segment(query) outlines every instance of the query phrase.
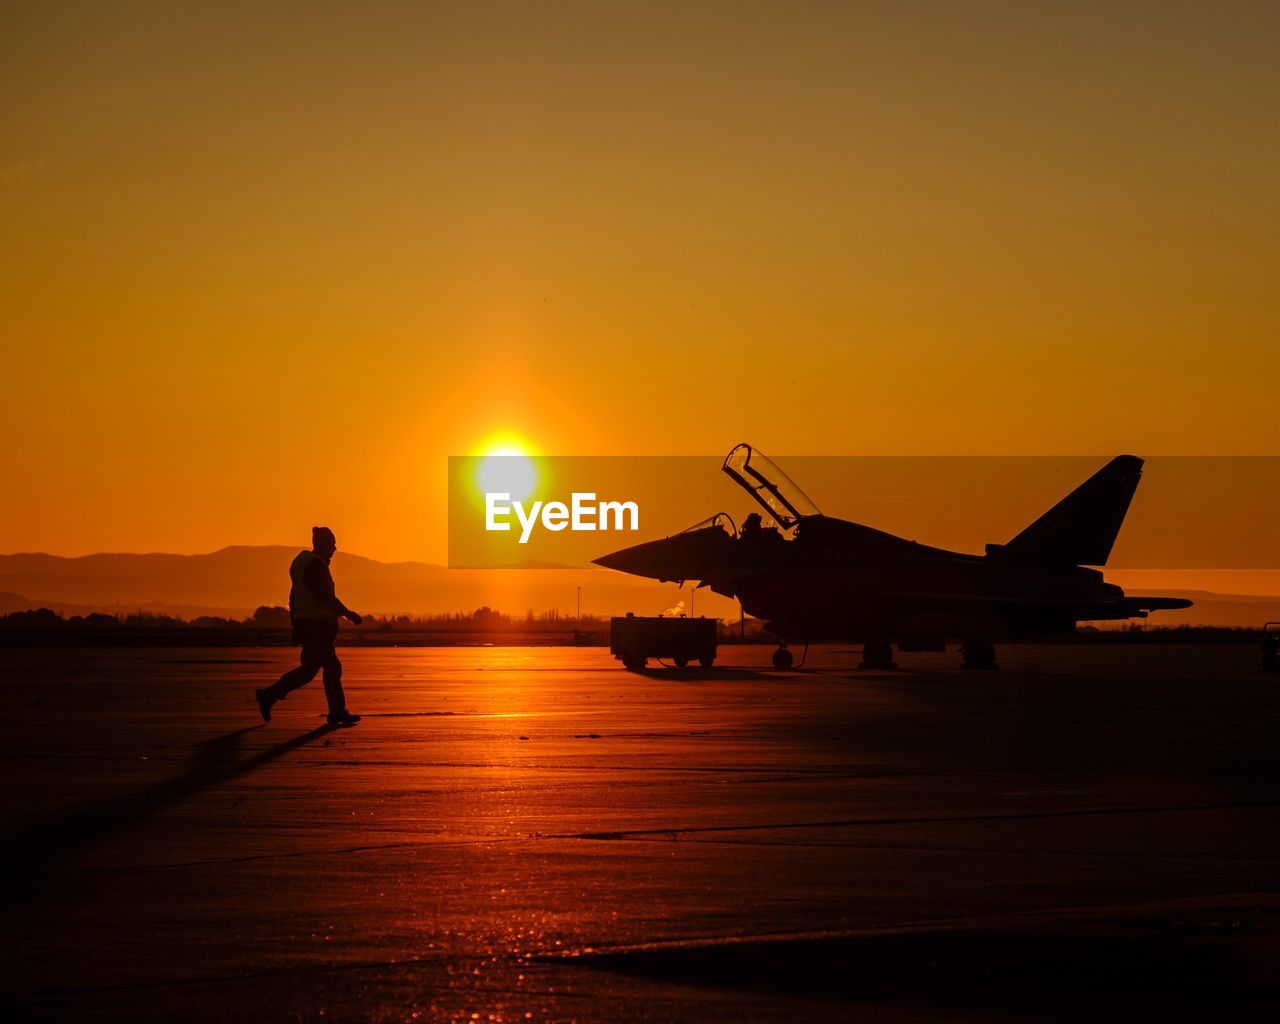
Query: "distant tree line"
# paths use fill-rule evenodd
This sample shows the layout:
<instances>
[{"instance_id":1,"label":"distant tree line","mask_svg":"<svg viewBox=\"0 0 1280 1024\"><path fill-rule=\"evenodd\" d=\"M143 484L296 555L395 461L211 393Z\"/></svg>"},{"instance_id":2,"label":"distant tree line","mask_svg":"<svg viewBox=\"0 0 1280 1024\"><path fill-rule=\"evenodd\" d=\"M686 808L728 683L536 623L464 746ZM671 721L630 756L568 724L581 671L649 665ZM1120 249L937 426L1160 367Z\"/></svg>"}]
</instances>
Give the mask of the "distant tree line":
<instances>
[{"instance_id":1,"label":"distant tree line","mask_svg":"<svg viewBox=\"0 0 1280 1024\"><path fill-rule=\"evenodd\" d=\"M250 617L242 619L205 615L189 619L139 610L119 615L96 613L67 616L47 608L14 612L0 617L0 628L87 628L96 630L185 628L285 630L291 627L289 609L278 606L259 606ZM534 631L551 628L562 630L577 624L577 620L553 610L535 615L531 608L523 618L513 618L486 605L474 610L419 616L402 615L392 616L367 615L361 629L386 632L398 629L470 629L516 631ZM606 626L608 619L584 614L580 622L586 628Z\"/></svg>"}]
</instances>

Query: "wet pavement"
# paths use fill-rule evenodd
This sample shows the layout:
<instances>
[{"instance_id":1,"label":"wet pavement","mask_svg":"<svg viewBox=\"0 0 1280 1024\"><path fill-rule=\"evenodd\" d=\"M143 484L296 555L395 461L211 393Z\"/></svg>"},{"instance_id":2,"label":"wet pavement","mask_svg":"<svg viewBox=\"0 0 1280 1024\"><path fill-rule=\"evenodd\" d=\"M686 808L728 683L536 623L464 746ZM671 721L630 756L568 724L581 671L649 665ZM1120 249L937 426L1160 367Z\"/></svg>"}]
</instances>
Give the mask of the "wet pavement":
<instances>
[{"instance_id":1,"label":"wet pavement","mask_svg":"<svg viewBox=\"0 0 1280 1024\"><path fill-rule=\"evenodd\" d=\"M769 647L724 648L716 670L625 672L600 648L343 649L349 705L366 717L354 730L325 727L319 681L280 704L270 725L260 723L250 693L290 665L290 650L3 650L0 661L8 714L0 727L8 898L1 1011L28 1020L780 1020L1272 1018L1280 988L1280 678L1259 675L1251 646L1028 646L1002 648L999 673L958 672L956 653L902 655L900 672L857 672L855 651L815 648L801 671L768 669Z\"/></svg>"}]
</instances>

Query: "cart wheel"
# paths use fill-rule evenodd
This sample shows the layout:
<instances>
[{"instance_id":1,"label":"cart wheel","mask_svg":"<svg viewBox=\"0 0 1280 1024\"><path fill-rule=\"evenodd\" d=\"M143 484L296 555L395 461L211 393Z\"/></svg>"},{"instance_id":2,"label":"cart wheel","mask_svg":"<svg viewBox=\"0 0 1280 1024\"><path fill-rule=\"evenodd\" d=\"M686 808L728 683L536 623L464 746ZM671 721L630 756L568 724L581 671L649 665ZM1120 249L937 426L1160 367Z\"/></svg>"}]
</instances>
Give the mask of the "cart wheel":
<instances>
[{"instance_id":1,"label":"cart wheel","mask_svg":"<svg viewBox=\"0 0 1280 1024\"><path fill-rule=\"evenodd\" d=\"M994 645L990 640L978 638L966 640L960 649L963 657L962 668L981 670L993 670L998 668L996 660L996 650Z\"/></svg>"},{"instance_id":2,"label":"cart wheel","mask_svg":"<svg viewBox=\"0 0 1280 1024\"><path fill-rule=\"evenodd\" d=\"M682 656L678 656L674 658L674 663L677 669L683 670L687 668L689 663L689 658Z\"/></svg>"},{"instance_id":3,"label":"cart wheel","mask_svg":"<svg viewBox=\"0 0 1280 1024\"><path fill-rule=\"evenodd\" d=\"M791 668L793 663L793 657L790 651L785 647L779 647L774 653L772 657L773 666L777 669L784 671Z\"/></svg>"},{"instance_id":4,"label":"cart wheel","mask_svg":"<svg viewBox=\"0 0 1280 1024\"><path fill-rule=\"evenodd\" d=\"M699 659L699 663L701 668L708 671L712 668L714 661L714 656L704 656Z\"/></svg>"},{"instance_id":5,"label":"cart wheel","mask_svg":"<svg viewBox=\"0 0 1280 1024\"><path fill-rule=\"evenodd\" d=\"M647 659L641 656L629 655L623 657L622 660L624 667L630 670L641 670L645 668L647 663Z\"/></svg>"}]
</instances>

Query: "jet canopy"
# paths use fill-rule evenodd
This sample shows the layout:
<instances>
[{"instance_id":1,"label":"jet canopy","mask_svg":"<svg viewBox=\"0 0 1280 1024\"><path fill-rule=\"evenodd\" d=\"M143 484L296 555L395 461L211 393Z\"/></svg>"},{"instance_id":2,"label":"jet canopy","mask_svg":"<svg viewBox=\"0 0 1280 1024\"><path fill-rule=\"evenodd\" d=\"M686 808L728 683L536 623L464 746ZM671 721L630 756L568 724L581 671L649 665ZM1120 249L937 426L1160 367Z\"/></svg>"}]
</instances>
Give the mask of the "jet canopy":
<instances>
[{"instance_id":1,"label":"jet canopy","mask_svg":"<svg viewBox=\"0 0 1280 1024\"><path fill-rule=\"evenodd\" d=\"M737 536L737 528L731 516L724 512L720 512L698 522L682 531L682 533L692 533L711 528L718 528L732 538Z\"/></svg>"},{"instance_id":2,"label":"jet canopy","mask_svg":"<svg viewBox=\"0 0 1280 1024\"><path fill-rule=\"evenodd\" d=\"M791 530L804 518L821 515L820 510L796 484L770 459L743 442L733 448L725 458L721 469L753 497L783 530Z\"/></svg>"}]
</instances>

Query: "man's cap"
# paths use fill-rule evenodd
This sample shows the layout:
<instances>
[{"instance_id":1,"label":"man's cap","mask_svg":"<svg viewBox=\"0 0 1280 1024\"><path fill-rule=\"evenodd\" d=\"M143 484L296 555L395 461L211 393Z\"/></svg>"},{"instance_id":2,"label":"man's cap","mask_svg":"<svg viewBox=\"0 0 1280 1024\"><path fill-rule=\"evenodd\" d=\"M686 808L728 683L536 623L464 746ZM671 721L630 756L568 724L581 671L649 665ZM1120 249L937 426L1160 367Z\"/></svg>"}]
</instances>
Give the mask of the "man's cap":
<instances>
[{"instance_id":1,"label":"man's cap","mask_svg":"<svg viewBox=\"0 0 1280 1024\"><path fill-rule=\"evenodd\" d=\"M312 531L312 540L313 546L318 546L323 542L336 543L336 539L332 530L326 526L313 526Z\"/></svg>"}]
</instances>

